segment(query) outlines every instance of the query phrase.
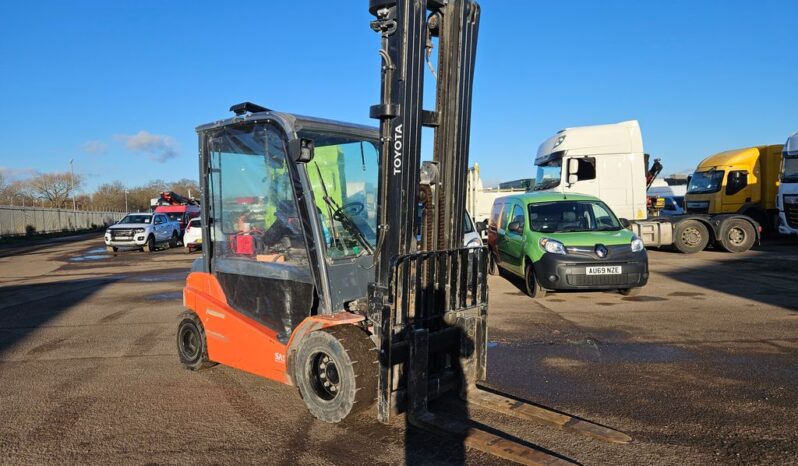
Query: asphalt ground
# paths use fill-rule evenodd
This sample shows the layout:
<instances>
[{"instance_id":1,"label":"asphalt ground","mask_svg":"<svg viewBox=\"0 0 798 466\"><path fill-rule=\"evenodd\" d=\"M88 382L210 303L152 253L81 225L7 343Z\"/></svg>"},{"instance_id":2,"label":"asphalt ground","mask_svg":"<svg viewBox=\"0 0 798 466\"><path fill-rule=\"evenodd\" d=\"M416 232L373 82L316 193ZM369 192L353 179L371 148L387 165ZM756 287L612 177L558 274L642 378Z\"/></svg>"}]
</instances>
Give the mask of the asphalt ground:
<instances>
[{"instance_id":1,"label":"asphalt ground","mask_svg":"<svg viewBox=\"0 0 798 466\"><path fill-rule=\"evenodd\" d=\"M505 464L500 460L463 447L459 441L406 427L403 415L388 425L377 424L372 411L334 426L312 419L295 389L221 365L198 373L181 369L175 350L175 332L181 308L181 287L194 256L177 250L107 254L98 235L0 247L0 464L80 463L85 464ZM650 251L651 282L638 297L626 297L610 292L551 293L545 299L533 300L521 293L521 283L498 276L490 277L488 387L621 430L635 438L630 445L607 444L544 425L507 418L477 408L469 412L452 401L437 402L432 409L502 431L525 442L583 464L798 464L798 242L779 242L739 255L708 251L690 256L664 251Z\"/></svg>"}]
</instances>

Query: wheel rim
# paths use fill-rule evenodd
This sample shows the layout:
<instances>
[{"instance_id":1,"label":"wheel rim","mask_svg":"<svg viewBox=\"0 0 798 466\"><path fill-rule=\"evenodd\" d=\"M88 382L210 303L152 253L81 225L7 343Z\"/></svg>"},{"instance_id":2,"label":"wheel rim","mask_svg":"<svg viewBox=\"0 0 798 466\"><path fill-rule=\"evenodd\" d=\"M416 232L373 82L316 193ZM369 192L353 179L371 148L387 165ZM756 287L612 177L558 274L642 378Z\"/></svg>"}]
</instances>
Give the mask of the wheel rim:
<instances>
[{"instance_id":1,"label":"wheel rim","mask_svg":"<svg viewBox=\"0 0 798 466\"><path fill-rule=\"evenodd\" d=\"M742 245L746 240L746 232L742 228L734 226L730 229L728 234L728 238L731 244L738 246Z\"/></svg>"},{"instance_id":2,"label":"wheel rim","mask_svg":"<svg viewBox=\"0 0 798 466\"><path fill-rule=\"evenodd\" d=\"M200 349L200 337L198 331L192 326L186 325L181 328L179 340L180 344L180 351L186 360L190 361L194 361L199 357Z\"/></svg>"},{"instance_id":3,"label":"wheel rim","mask_svg":"<svg viewBox=\"0 0 798 466\"><path fill-rule=\"evenodd\" d=\"M696 246L700 244L701 240L701 234L696 227L688 227L683 231L681 235L681 239L683 243L689 246Z\"/></svg>"},{"instance_id":4,"label":"wheel rim","mask_svg":"<svg viewBox=\"0 0 798 466\"><path fill-rule=\"evenodd\" d=\"M340 386L341 382L340 375L334 360L330 355L324 352L320 352L312 355L310 366L310 372L313 390L317 396L324 400L329 401L337 397L340 392Z\"/></svg>"}]
</instances>

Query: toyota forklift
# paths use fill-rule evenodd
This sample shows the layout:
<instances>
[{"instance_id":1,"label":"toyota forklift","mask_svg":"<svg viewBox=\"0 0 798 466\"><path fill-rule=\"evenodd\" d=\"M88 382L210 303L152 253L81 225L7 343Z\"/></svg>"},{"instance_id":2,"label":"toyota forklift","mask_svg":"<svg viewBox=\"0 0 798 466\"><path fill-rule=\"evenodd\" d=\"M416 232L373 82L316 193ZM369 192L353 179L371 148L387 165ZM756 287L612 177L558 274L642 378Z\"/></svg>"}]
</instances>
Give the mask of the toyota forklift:
<instances>
[{"instance_id":1,"label":"toyota forklift","mask_svg":"<svg viewBox=\"0 0 798 466\"><path fill-rule=\"evenodd\" d=\"M178 353L183 366L194 371L220 363L296 387L313 417L334 424L357 412L372 409L383 424L401 412L417 428L461 437L466 445L522 464L556 464L568 461L428 409L429 400L448 396L519 418L541 421L609 442L626 443L632 439L619 431L478 388L486 378L488 293L487 280L488 256L486 248L462 248L473 76L480 8L474 0L370 0L371 28L381 36L381 102L369 111L381 124L376 128L280 112L247 102L230 107L236 116L198 127L204 247L202 258L195 262L184 289L185 312L177 331ZM425 62L434 70L435 109L422 110ZM433 129L434 160L421 163L421 127ZM437 44L437 67L431 65L432 47Z\"/></svg>"}]
</instances>

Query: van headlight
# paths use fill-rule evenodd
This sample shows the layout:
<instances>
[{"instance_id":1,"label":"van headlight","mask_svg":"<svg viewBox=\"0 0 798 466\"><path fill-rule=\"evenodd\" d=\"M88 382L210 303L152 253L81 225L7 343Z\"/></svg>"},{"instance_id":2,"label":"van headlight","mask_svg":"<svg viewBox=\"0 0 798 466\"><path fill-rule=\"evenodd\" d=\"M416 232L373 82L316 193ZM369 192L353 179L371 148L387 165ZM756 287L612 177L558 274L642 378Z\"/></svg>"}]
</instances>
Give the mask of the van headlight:
<instances>
[{"instance_id":1,"label":"van headlight","mask_svg":"<svg viewBox=\"0 0 798 466\"><path fill-rule=\"evenodd\" d=\"M560 254L564 255L567 254L565 246L560 242L556 240L548 238L541 238L539 243L542 248L547 252L554 254Z\"/></svg>"},{"instance_id":2,"label":"van headlight","mask_svg":"<svg viewBox=\"0 0 798 466\"><path fill-rule=\"evenodd\" d=\"M632 252L638 252L642 251L645 247L644 243L643 242L640 238L636 237L635 236L631 242L631 248Z\"/></svg>"}]
</instances>

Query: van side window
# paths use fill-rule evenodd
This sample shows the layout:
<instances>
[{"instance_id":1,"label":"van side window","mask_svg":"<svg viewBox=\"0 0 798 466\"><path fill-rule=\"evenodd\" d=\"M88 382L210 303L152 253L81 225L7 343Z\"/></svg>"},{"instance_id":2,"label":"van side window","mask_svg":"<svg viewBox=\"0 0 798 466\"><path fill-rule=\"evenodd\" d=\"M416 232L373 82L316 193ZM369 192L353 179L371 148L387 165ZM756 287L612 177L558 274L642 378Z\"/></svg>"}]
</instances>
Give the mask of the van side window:
<instances>
[{"instance_id":1,"label":"van side window","mask_svg":"<svg viewBox=\"0 0 798 466\"><path fill-rule=\"evenodd\" d=\"M498 227L501 212L503 204L498 202L493 205L491 212L490 221L490 227Z\"/></svg>"},{"instance_id":2,"label":"van side window","mask_svg":"<svg viewBox=\"0 0 798 466\"><path fill-rule=\"evenodd\" d=\"M591 180L596 178L596 160L594 157L578 158L579 166L577 173L577 177L578 181Z\"/></svg>"},{"instance_id":3,"label":"van side window","mask_svg":"<svg viewBox=\"0 0 798 466\"><path fill-rule=\"evenodd\" d=\"M519 222L523 227L524 223L524 214L523 210L519 205L515 205L513 209L512 218L511 222Z\"/></svg>"},{"instance_id":4,"label":"van side window","mask_svg":"<svg viewBox=\"0 0 798 466\"><path fill-rule=\"evenodd\" d=\"M507 229L510 222L511 213L513 205L514 204L505 204L503 210L502 215L501 228L506 230Z\"/></svg>"}]
</instances>

